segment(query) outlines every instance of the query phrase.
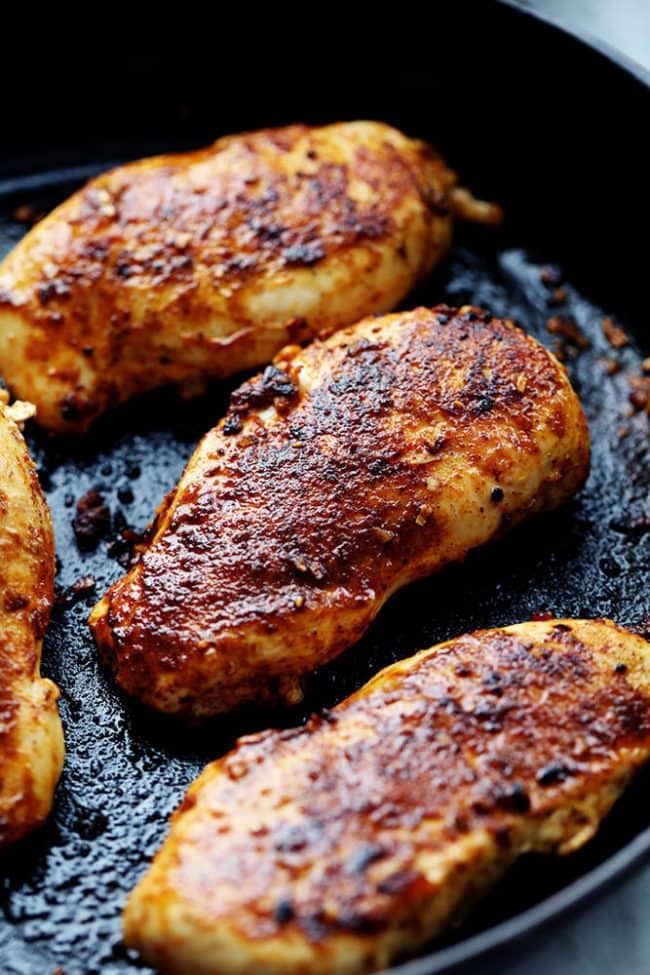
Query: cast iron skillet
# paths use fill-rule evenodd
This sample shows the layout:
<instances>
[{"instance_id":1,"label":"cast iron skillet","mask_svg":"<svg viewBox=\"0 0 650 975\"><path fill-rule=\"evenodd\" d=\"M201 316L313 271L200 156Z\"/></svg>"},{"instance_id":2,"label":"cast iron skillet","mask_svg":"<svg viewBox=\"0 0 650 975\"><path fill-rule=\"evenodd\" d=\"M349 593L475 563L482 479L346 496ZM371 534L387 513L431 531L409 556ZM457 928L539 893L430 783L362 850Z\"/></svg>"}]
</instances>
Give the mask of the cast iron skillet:
<instances>
[{"instance_id":1,"label":"cast iron skillet","mask_svg":"<svg viewBox=\"0 0 650 975\"><path fill-rule=\"evenodd\" d=\"M60 598L46 642L43 668L61 687L68 756L52 819L45 829L6 854L0 868L0 956L3 975L47 975L59 967L68 975L131 975L145 971L120 943L119 914L125 896L162 840L169 814L201 767L229 747L236 735L272 724L296 724L317 707L333 705L390 661L465 630L528 619L535 614L610 616L642 633L650 626L648 417L630 405L630 383L650 349L645 316L648 212L646 134L650 97L647 80L553 27L507 6L452 0L431 5L429 18L406 4L391 19L356 28L344 9L308 7L285 18L251 9L199 21L179 18L139 25L119 7L110 7L80 36L77 15L63 7L47 14L16 10L4 21L2 139L0 158L0 248L3 254L24 232L25 204L36 214L47 209L108 163L170 148L199 146L226 132L301 119L312 123L375 116L437 143L475 191L502 201L509 217L502 231L461 229L451 258L408 303L469 300L515 317L543 342L560 344L589 416L594 441L593 472L586 488L573 503L394 598L362 642L310 680L305 705L289 714L248 713L188 732L124 699L99 665L83 620L95 598L122 572L129 545L127 526L141 529L181 471L197 440L220 417L233 383L216 386L200 401L182 404L170 391L150 396L105 418L82 443L56 441L33 429L27 432L56 521ZM476 973L478 956L533 931L618 878L650 850L645 777L639 779L585 851L563 861L532 858L519 865L455 933L395 972L423 975L469 964ZM94 547L80 549L71 526L78 498L96 487L111 515ZM631 343L616 352L600 328L605 312L625 324ZM573 319L590 343L549 332L546 320L552 315ZM609 375L605 361L614 358L622 368Z\"/></svg>"}]
</instances>

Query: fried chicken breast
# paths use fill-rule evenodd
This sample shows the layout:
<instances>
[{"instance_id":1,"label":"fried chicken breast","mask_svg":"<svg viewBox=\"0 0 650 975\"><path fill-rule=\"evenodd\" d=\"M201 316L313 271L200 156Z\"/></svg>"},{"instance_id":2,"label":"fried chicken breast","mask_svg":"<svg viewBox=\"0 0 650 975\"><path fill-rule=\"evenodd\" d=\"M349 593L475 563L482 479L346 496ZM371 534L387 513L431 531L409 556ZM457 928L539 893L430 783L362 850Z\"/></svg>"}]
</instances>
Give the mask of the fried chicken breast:
<instances>
[{"instance_id":1,"label":"fried chicken breast","mask_svg":"<svg viewBox=\"0 0 650 975\"><path fill-rule=\"evenodd\" d=\"M53 602L54 564L54 540L49 511L24 441L12 417L12 409L0 402L0 848L40 825L48 815L63 762L63 734L57 708L58 690L51 681L41 678L39 672L41 646Z\"/></svg>"},{"instance_id":2,"label":"fried chicken breast","mask_svg":"<svg viewBox=\"0 0 650 975\"><path fill-rule=\"evenodd\" d=\"M107 593L91 614L90 623L103 657L123 688L160 710L197 718L229 710L246 701L279 697L292 702L301 696L298 678L356 642L393 591L458 559L534 512L559 505L581 486L588 469L589 437L584 415L563 368L548 351L513 325L468 306L458 309L441 306L367 319L303 350L288 347L264 373L241 386L233 395L228 416L200 443L177 488L160 511L152 538L135 567Z\"/></svg>"},{"instance_id":3,"label":"fried chicken breast","mask_svg":"<svg viewBox=\"0 0 650 975\"><path fill-rule=\"evenodd\" d=\"M517 857L530 851L567 854L588 841L637 768L650 757L650 644L607 621L558 620L523 624L461 636L387 668L341 705L296 730L267 732L241 739L230 755L208 766L191 788L173 820L168 838L129 900L123 919L126 942L159 971L176 975L339 975L375 971L418 949L465 913Z\"/></svg>"},{"instance_id":4,"label":"fried chicken breast","mask_svg":"<svg viewBox=\"0 0 650 975\"><path fill-rule=\"evenodd\" d=\"M224 138L202 151L156 157L125 165L94 179L35 227L0 266L0 370L15 394L38 405L38 423L58 432L81 432L108 407L166 383L197 385L197 379L225 377L269 361L283 345L352 323L367 314L391 310L449 249L453 213L490 222L499 218L499 208L473 200L430 147L378 122L350 122L318 128L297 125Z\"/></svg>"}]
</instances>

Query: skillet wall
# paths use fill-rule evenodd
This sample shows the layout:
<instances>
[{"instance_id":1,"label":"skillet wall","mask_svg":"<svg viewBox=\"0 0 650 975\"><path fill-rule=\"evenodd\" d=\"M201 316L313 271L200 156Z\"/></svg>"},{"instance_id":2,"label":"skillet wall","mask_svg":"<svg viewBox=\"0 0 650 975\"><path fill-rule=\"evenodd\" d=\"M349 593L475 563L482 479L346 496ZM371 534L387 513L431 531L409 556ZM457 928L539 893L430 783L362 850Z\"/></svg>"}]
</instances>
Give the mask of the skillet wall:
<instances>
[{"instance_id":1,"label":"skillet wall","mask_svg":"<svg viewBox=\"0 0 650 975\"><path fill-rule=\"evenodd\" d=\"M0 176L93 159L122 159L135 143L143 152L203 144L226 132L299 120L314 122L357 117L379 117L439 143L473 189L492 194L506 204L509 234L570 258L572 275L585 275L607 293L591 295L604 301L611 293L621 314L637 312L644 298L643 247L633 244L631 234L645 227L649 215L643 120L647 114L642 85L584 46L509 7L484 0L441 0L428 5L396 4L390 20L381 6L310 5L280 12L245 5L236 14L231 7L156 6L148 19L119 4L105 8L87 7L85 15L64 4L41 10L28 5L3 14L0 74L4 94L0 130Z\"/></svg>"}]
</instances>

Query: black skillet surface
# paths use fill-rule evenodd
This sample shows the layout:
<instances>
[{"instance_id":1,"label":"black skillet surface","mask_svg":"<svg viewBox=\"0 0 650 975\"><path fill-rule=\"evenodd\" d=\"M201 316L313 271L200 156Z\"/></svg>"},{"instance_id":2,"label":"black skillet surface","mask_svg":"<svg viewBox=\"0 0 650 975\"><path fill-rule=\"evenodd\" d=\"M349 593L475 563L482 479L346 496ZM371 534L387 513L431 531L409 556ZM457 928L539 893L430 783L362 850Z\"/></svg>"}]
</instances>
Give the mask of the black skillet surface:
<instances>
[{"instance_id":1,"label":"black skillet surface","mask_svg":"<svg viewBox=\"0 0 650 975\"><path fill-rule=\"evenodd\" d=\"M587 410L594 442L592 475L580 496L563 510L518 529L513 535L395 597L360 643L309 681L305 705L290 714L249 713L188 732L124 699L101 668L83 620L96 597L123 572L125 526L141 529L183 468L201 434L219 418L235 383L214 387L204 399L184 404L171 392L157 393L106 418L80 443L57 442L30 428L27 433L56 522L60 598L45 645L44 670L59 683L68 757L51 822L41 833L8 852L0 866L0 970L3 975L48 975L60 967L66 975L132 975L145 971L120 943L119 912L129 890L162 840L169 814L201 767L229 747L236 735L272 724L296 724L315 708L332 705L396 658L465 630L526 619L537 613L610 617L643 633L650 627L649 418L630 404L630 379L641 374L641 361L650 351L644 305L646 250L636 235L647 226L648 199L643 141L650 99L641 85L579 43L506 7L459 2L438 5L434 39L409 22L355 47L353 32L344 35L336 69L323 77L324 58L335 32L327 23L310 48L289 54L277 23L267 25L277 40L272 52L261 31L246 44L246 72L241 72L240 47L208 62L209 39L181 31L173 48L175 78L169 78L170 50L165 24L152 32L145 48L137 28L122 37L118 60L112 37L77 47L66 31L66 14L29 28L18 13L15 29L27 29L36 76L52 81L48 99L30 89L17 95L3 121L7 147L0 165L0 253L5 253L26 229L12 217L21 204L43 213L107 162L177 145L198 145L222 132L301 118L314 122L343 117L381 117L439 143L473 187L504 202L509 218L502 232L462 228L452 257L407 304L469 301L512 316L547 345L562 345L571 376ZM650 847L645 777L640 778L587 849L563 861L530 858L515 868L465 925L408 971L431 972L523 930L565 906L562 891L576 880L565 901L604 883ZM105 535L92 551L80 550L72 528L76 501L90 489L99 490L111 514ZM605 313L622 321L631 338L628 346L614 351L601 330ZM590 345L547 330L551 315L574 321ZM79 72L87 81L68 102L60 99ZM610 376L606 363L614 359L622 368Z\"/></svg>"}]
</instances>

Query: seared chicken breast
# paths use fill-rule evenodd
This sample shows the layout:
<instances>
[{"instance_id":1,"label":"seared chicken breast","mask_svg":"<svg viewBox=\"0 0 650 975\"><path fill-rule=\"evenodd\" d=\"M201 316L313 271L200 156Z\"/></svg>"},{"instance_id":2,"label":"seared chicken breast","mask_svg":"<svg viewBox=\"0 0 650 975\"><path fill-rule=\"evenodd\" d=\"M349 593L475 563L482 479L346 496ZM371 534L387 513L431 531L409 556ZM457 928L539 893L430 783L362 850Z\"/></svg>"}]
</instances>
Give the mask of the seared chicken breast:
<instances>
[{"instance_id":1,"label":"seared chicken breast","mask_svg":"<svg viewBox=\"0 0 650 975\"><path fill-rule=\"evenodd\" d=\"M235 391L228 414L202 441L177 487L160 512L149 543L136 566L110 589L89 620L102 654L123 688L160 710L197 718L228 710L246 701L275 698L294 701L300 697L299 677L336 656L360 637L391 593L407 583L441 568L534 512L559 505L581 486L588 470L589 438L584 415L563 368L548 351L513 325L469 306L457 310L442 305L363 321L303 350L289 346L266 371Z\"/></svg>"},{"instance_id":2,"label":"seared chicken breast","mask_svg":"<svg viewBox=\"0 0 650 975\"><path fill-rule=\"evenodd\" d=\"M12 417L20 412L0 402L0 848L41 824L48 814L63 762L63 737L57 706L58 690L51 681L41 678L39 672L41 645L52 607L54 571L54 542L50 514L24 441Z\"/></svg>"},{"instance_id":3,"label":"seared chicken breast","mask_svg":"<svg viewBox=\"0 0 650 975\"><path fill-rule=\"evenodd\" d=\"M474 201L430 147L378 122L351 122L318 128L297 125L224 138L200 152L155 157L123 166L92 180L31 231L0 266L0 370L14 393L38 405L38 422L57 432L81 432L108 406L169 382L197 390L203 378L224 377L268 361L289 341L301 341L395 306L443 255L450 245L453 213L479 220L498 220L499 208Z\"/></svg>"},{"instance_id":4,"label":"seared chicken breast","mask_svg":"<svg viewBox=\"0 0 650 975\"><path fill-rule=\"evenodd\" d=\"M529 851L566 854L584 845L637 769L650 755L650 644L607 621L555 620L482 631L447 642L387 668L343 704L294 731L272 731L244 738L227 757L208 766L191 788L173 820L168 838L129 900L124 917L125 941L159 971L179 975L338 975L374 971L419 948L464 914L517 857Z\"/></svg>"}]
</instances>

